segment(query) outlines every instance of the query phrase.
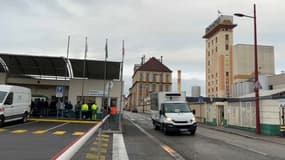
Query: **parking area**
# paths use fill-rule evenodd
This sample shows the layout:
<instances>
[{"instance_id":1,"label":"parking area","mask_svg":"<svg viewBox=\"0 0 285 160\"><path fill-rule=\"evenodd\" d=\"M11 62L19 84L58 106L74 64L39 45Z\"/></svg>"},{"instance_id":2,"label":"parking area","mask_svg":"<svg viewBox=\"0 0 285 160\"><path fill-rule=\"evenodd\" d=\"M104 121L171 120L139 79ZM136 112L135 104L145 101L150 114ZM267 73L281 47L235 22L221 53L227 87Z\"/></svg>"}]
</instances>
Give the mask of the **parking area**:
<instances>
[{"instance_id":1,"label":"parking area","mask_svg":"<svg viewBox=\"0 0 285 160\"><path fill-rule=\"evenodd\" d=\"M80 136L84 134L91 128L99 122L95 121L77 121L65 120L33 119L26 123L20 123L6 124L4 127L0 128L0 142L1 140L0 151L1 149L0 156L5 158L6 160L23 159L50 159L59 152L66 146L72 142Z\"/></svg>"}]
</instances>

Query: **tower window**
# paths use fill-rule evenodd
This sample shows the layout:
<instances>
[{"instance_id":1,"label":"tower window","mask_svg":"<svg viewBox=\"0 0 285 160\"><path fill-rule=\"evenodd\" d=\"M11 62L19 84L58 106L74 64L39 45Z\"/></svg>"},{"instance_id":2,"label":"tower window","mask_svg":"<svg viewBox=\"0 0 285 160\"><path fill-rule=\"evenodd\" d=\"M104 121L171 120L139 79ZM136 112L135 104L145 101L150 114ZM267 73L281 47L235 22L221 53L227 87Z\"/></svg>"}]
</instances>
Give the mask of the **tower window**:
<instances>
[{"instance_id":1,"label":"tower window","mask_svg":"<svg viewBox=\"0 0 285 160\"><path fill-rule=\"evenodd\" d=\"M225 40L229 40L229 35L227 33L225 36Z\"/></svg>"},{"instance_id":2,"label":"tower window","mask_svg":"<svg viewBox=\"0 0 285 160\"><path fill-rule=\"evenodd\" d=\"M229 45L227 43L225 46L225 50L228 50L229 49Z\"/></svg>"}]
</instances>

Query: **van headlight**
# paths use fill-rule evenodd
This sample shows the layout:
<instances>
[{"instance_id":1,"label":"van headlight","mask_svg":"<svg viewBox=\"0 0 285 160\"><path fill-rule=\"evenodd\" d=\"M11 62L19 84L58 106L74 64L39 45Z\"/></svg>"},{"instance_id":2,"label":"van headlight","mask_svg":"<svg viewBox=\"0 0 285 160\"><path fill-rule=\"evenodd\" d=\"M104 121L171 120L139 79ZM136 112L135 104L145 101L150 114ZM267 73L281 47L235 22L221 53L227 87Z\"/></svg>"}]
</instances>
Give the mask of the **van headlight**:
<instances>
[{"instance_id":1,"label":"van headlight","mask_svg":"<svg viewBox=\"0 0 285 160\"><path fill-rule=\"evenodd\" d=\"M195 117L192 117L190 120L191 123L196 121Z\"/></svg>"},{"instance_id":2,"label":"van headlight","mask_svg":"<svg viewBox=\"0 0 285 160\"><path fill-rule=\"evenodd\" d=\"M166 122L172 122L172 118L168 117L164 120L166 120Z\"/></svg>"}]
</instances>

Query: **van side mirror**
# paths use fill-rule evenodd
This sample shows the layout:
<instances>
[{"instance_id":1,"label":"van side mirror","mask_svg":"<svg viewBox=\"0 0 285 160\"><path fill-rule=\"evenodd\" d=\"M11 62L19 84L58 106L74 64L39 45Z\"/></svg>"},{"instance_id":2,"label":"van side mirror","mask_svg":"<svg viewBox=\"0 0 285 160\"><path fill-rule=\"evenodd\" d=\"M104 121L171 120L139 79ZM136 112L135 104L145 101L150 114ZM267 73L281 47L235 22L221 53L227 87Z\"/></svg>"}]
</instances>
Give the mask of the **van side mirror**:
<instances>
[{"instance_id":1,"label":"van side mirror","mask_svg":"<svg viewBox=\"0 0 285 160\"><path fill-rule=\"evenodd\" d=\"M196 113L195 108L194 110L193 108L192 112L195 116Z\"/></svg>"}]
</instances>

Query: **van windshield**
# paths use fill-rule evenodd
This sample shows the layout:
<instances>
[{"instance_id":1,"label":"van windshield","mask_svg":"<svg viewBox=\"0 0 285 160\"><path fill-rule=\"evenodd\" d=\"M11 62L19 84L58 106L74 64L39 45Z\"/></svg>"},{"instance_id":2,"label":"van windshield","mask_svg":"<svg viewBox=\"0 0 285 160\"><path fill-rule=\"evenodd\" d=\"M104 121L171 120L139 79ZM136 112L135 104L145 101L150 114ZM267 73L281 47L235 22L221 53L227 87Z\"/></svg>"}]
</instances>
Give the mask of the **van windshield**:
<instances>
[{"instance_id":1,"label":"van windshield","mask_svg":"<svg viewBox=\"0 0 285 160\"><path fill-rule=\"evenodd\" d=\"M165 113L179 113L184 112L182 113L190 112L190 109L186 103L165 103L164 105L163 103Z\"/></svg>"},{"instance_id":2,"label":"van windshield","mask_svg":"<svg viewBox=\"0 0 285 160\"><path fill-rule=\"evenodd\" d=\"M7 92L0 91L0 103L3 103L3 101L7 93Z\"/></svg>"}]
</instances>

